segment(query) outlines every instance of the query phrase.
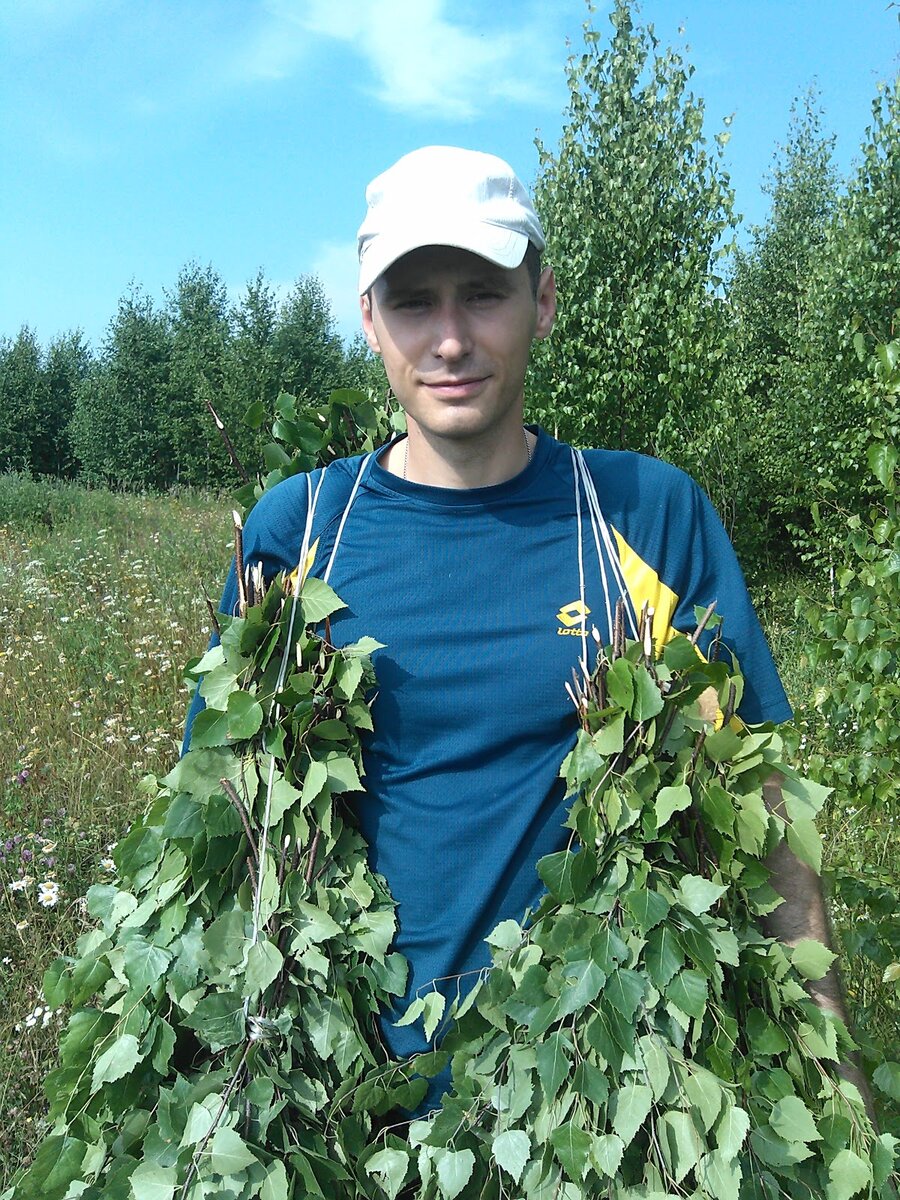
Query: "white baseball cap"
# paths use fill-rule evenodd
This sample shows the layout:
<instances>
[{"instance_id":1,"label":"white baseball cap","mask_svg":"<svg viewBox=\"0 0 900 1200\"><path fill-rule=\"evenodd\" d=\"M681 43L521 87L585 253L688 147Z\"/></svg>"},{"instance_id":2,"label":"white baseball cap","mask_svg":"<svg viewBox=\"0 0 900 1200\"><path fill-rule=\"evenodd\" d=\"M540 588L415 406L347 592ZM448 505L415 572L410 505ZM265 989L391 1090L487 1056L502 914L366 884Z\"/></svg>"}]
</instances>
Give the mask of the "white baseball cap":
<instances>
[{"instance_id":1,"label":"white baseball cap","mask_svg":"<svg viewBox=\"0 0 900 1200\"><path fill-rule=\"evenodd\" d=\"M445 146L428 146L405 155L371 182L366 191L368 211L358 233L359 291L362 296L386 269L408 252L426 245L457 246L505 268L513 269L523 261L529 240L541 252L546 244L540 221L525 189L507 162L491 154Z\"/></svg>"}]
</instances>

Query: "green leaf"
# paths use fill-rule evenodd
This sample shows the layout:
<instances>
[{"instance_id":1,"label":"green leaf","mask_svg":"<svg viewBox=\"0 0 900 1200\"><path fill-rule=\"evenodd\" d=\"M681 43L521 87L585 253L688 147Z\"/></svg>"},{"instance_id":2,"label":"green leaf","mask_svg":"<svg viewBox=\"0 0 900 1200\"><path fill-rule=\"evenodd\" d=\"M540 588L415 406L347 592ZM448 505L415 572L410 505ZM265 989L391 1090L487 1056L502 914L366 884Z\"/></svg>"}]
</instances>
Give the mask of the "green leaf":
<instances>
[{"instance_id":1,"label":"green leaf","mask_svg":"<svg viewBox=\"0 0 900 1200\"><path fill-rule=\"evenodd\" d=\"M605 1109L609 1094L609 1084L604 1072L587 1058L583 1058L578 1064L572 1077L572 1087L576 1093L586 1097L599 1108Z\"/></svg>"},{"instance_id":2,"label":"green leaf","mask_svg":"<svg viewBox=\"0 0 900 1200\"><path fill-rule=\"evenodd\" d=\"M706 975L693 969L685 969L676 975L665 990L666 997L682 1012L692 1017L701 1018L706 1009L708 981Z\"/></svg>"},{"instance_id":3,"label":"green leaf","mask_svg":"<svg viewBox=\"0 0 900 1200\"><path fill-rule=\"evenodd\" d=\"M769 1124L775 1132L787 1141L799 1141L805 1143L821 1139L812 1115L800 1097L793 1095L789 1095L780 1100L774 1105L769 1120Z\"/></svg>"},{"instance_id":4,"label":"green leaf","mask_svg":"<svg viewBox=\"0 0 900 1200\"><path fill-rule=\"evenodd\" d=\"M201 1000L184 1020L183 1024L195 1030L211 1049L217 1050L243 1041L245 1024L242 997L236 993L230 992L212 993Z\"/></svg>"},{"instance_id":5,"label":"green leaf","mask_svg":"<svg viewBox=\"0 0 900 1200\"><path fill-rule=\"evenodd\" d=\"M606 976L591 958L567 964L563 971L563 984L558 1003L556 1018L562 1018L578 1012L594 1001L606 982Z\"/></svg>"},{"instance_id":6,"label":"green leaf","mask_svg":"<svg viewBox=\"0 0 900 1200\"><path fill-rule=\"evenodd\" d=\"M742 1147L750 1126L750 1118L744 1110L732 1105L724 1112L715 1128L715 1133L717 1146L726 1160L730 1160L737 1157Z\"/></svg>"},{"instance_id":7,"label":"green leaf","mask_svg":"<svg viewBox=\"0 0 900 1200\"><path fill-rule=\"evenodd\" d=\"M664 990L671 980L684 964L685 956L673 929L667 923L652 930L648 937L644 955L647 971L653 984L657 989Z\"/></svg>"},{"instance_id":8,"label":"green leaf","mask_svg":"<svg viewBox=\"0 0 900 1200\"><path fill-rule=\"evenodd\" d=\"M205 947L216 966L235 966L243 961L247 946L247 926L249 915L240 909L232 909L222 913L212 922L204 933L202 939Z\"/></svg>"},{"instance_id":9,"label":"green leaf","mask_svg":"<svg viewBox=\"0 0 900 1200\"><path fill-rule=\"evenodd\" d=\"M644 980L641 974L632 970L621 968L610 975L605 986L604 995L611 1005L630 1022L633 1018L642 1000L644 991Z\"/></svg>"},{"instance_id":10,"label":"green leaf","mask_svg":"<svg viewBox=\"0 0 900 1200\"><path fill-rule=\"evenodd\" d=\"M900 1064L890 1061L882 1063L874 1072L872 1077L875 1084L881 1091L895 1101L900 1102Z\"/></svg>"},{"instance_id":11,"label":"green leaf","mask_svg":"<svg viewBox=\"0 0 900 1200\"><path fill-rule=\"evenodd\" d=\"M235 1174L258 1162L258 1160L235 1130L220 1126L215 1132L209 1145L212 1169L218 1174L223 1175Z\"/></svg>"},{"instance_id":12,"label":"green leaf","mask_svg":"<svg viewBox=\"0 0 900 1200\"><path fill-rule=\"evenodd\" d=\"M713 883L702 876L686 875L681 878L675 893L676 900L695 915L700 915L706 912L727 890L725 886Z\"/></svg>"},{"instance_id":13,"label":"green leaf","mask_svg":"<svg viewBox=\"0 0 900 1200\"><path fill-rule=\"evenodd\" d=\"M138 1041L134 1035L127 1033L117 1038L97 1060L94 1066L91 1083L91 1093L96 1092L103 1084L114 1082L130 1073L141 1059Z\"/></svg>"},{"instance_id":14,"label":"green leaf","mask_svg":"<svg viewBox=\"0 0 900 1200\"><path fill-rule=\"evenodd\" d=\"M650 720L661 712L664 706L664 700L658 684L643 664L638 664L634 674L635 694L631 714L634 720L638 722L644 722Z\"/></svg>"},{"instance_id":15,"label":"green leaf","mask_svg":"<svg viewBox=\"0 0 900 1200\"><path fill-rule=\"evenodd\" d=\"M613 1130L622 1140L625 1147L629 1146L649 1113L653 1100L652 1088L644 1084L630 1083L615 1092L615 1112L612 1122Z\"/></svg>"},{"instance_id":16,"label":"green leaf","mask_svg":"<svg viewBox=\"0 0 900 1200\"><path fill-rule=\"evenodd\" d=\"M611 717L604 726L593 735L591 743L594 750L603 760L611 755L620 753L624 746L626 714L621 713ZM582 774L582 778L588 777Z\"/></svg>"},{"instance_id":17,"label":"green leaf","mask_svg":"<svg viewBox=\"0 0 900 1200\"><path fill-rule=\"evenodd\" d=\"M692 796L690 788L685 784L674 786L668 786L660 789L655 804L657 827L662 828L669 820L674 813L686 810L692 804Z\"/></svg>"},{"instance_id":18,"label":"green leaf","mask_svg":"<svg viewBox=\"0 0 900 1200\"><path fill-rule=\"evenodd\" d=\"M754 1008L747 1014L746 1023L746 1034L754 1053L761 1055L770 1055L783 1053L789 1049L789 1042L786 1036L779 1026L765 1013L760 1008Z\"/></svg>"},{"instance_id":19,"label":"green leaf","mask_svg":"<svg viewBox=\"0 0 900 1200\"><path fill-rule=\"evenodd\" d=\"M288 1181L284 1163L279 1159L274 1159L267 1167L266 1174L261 1186L259 1194L259 1200L288 1200Z\"/></svg>"},{"instance_id":20,"label":"green leaf","mask_svg":"<svg viewBox=\"0 0 900 1200\"><path fill-rule=\"evenodd\" d=\"M670 1057L665 1047L665 1043L657 1036L651 1035L644 1035L639 1040L638 1044L643 1061L644 1073L645 1078L653 1093L654 1100L659 1101L666 1090L670 1077Z\"/></svg>"},{"instance_id":21,"label":"green leaf","mask_svg":"<svg viewBox=\"0 0 900 1200\"><path fill-rule=\"evenodd\" d=\"M531 1144L528 1134L522 1130L510 1129L496 1135L492 1143L492 1154L496 1162L513 1178L514 1182L518 1184L531 1153Z\"/></svg>"},{"instance_id":22,"label":"green leaf","mask_svg":"<svg viewBox=\"0 0 900 1200\"><path fill-rule=\"evenodd\" d=\"M317 798L328 783L328 768L323 761L314 760L310 762L304 777L301 795L303 807L309 805Z\"/></svg>"},{"instance_id":23,"label":"green leaf","mask_svg":"<svg viewBox=\"0 0 900 1200\"><path fill-rule=\"evenodd\" d=\"M329 914L319 907L307 901L298 901L294 906L295 926L304 939L315 944L331 938L339 937L341 933L340 927Z\"/></svg>"},{"instance_id":24,"label":"green leaf","mask_svg":"<svg viewBox=\"0 0 900 1200\"><path fill-rule=\"evenodd\" d=\"M611 702L630 714L634 703L635 689L632 665L623 658L619 658L613 662L606 676L606 683L607 693Z\"/></svg>"},{"instance_id":25,"label":"green leaf","mask_svg":"<svg viewBox=\"0 0 900 1200\"><path fill-rule=\"evenodd\" d=\"M691 670L701 662L700 656L696 648L689 638L683 634L677 633L663 648L662 660L670 670L679 672Z\"/></svg>"},{"instance_id":26,"label":"green leaf","mask_svg":"<svg viewBox=\"0 0 900 1200\"><path fill-rule=\"evenodd\" d=\"M364 790L355 765L349 756L336 752L329 752L324 759L327 770L329 787L336 793L340 793L348 791L359 791Z\"/></svg>"},{"instance_id":27,"label":"green leaf","mask_svg":"<svg viewBox=\"0 0 900 1200\"><path fill-rule=\"evenodd\" d=\"M665 1161L676 1183L680 1183L698 1162L703 1149L702 1142L689 1113L678 1110L672 1111L665 1111L657 1124L656 1128Z\"/></svg>"},{"instance_id":28,"label":"green leaf","mask_svg":"<svg viewBox=\"0 0 900 1200\"><path fill-rule=\"evenodd\" d=\"M199 687L200 694L205 700L207 707L204 711L216 712L226 710L229 696L239 688L237 676L231 666L223 664L206 673ZM191 747L195 746L192 730ZM197 722L202 717L202 712L197 715Z\"/></svg>"},{"instance_id":29,"label":"green leaf","mask_svg":"<svg viewBox=\"0 0 900 1200\"><path fill-rule=\"evenodd\" d=\"M870 468L884 488L890 488L898 465L898 451L895 446L884 443L876 443L868 447L868 460Z\"/></svg>"},{"instance_id":30,"label":"green leaf","mask_svg":"<svg viewBox=\"0 0 900 1200\"><path fill-rule=\"evenodd\" d=\"M705 753L715 763L727 762L737 756L743 747L742 739L730 727L726 726L706 737L703 748Z\"/></svg>"},{"instance_id":31,"label":"green leaf","mask_svg":"<svg viewBox=\"0 0 900 1200\"><path fill-rule=\"evenodd\" d=\"M670 906L667 900L658 892L648 887L629 891L623 899L623 903L634 919L637 926L641 933L647 933L666 919L670 910Z\"/></svg>"},{"instance_id":32,"label":"green leaf","mask_svg":"<svg viewBox=\"0 0 900 1200\"><path fill-rule=\"evenodd\" d=\"M590 1155L593 1148L593 1136L574 1122L570 1121L563 1123L552 1130L550 1140L557 1158L570 1178L576 1182L584 1179L590 1164Z\"/></svg>"},{"instance_id":33,"label":"green leaf","mask_svg":"<svg viewBox=\"0 0 900 1200\"><path fill-rule=\"evenodd\" d=\"M472 1175L475 1163L475 1157L472 1151L468 1149L458 1151L442 1148L435 1152L434 1159L440 1191L445 1200L454 1200Z\"/></svg>"},{"instance_id":34,"label":"green leaf","mask_svg":"<svg viewBox=\"0 0 900 1200\"><path fill-rule=\"evenodd\" d=\"M124 972L134 990L144 991L153 987L165 972L172 956L166 951L151 944L141 937L131 937L125 945L124 954Z\"/></svg>"},{"instance_id":35,"label":"green leaf","mask_svg":"<svg viewBox=\"0 0 900 1200\"><path fill-rule=\"evenodd\" d=\"M368 1175L374 1174L378 1176L378 1182L390 1200L394 1200L400 1190L409 1167L409 1154L401 1149L387 1147L372 1155L365 1163L365 1169Z\"/></svg>"},{"instance_id":36,"label":"green leaf","mask_svg":"<svg viewBox=\"0 0 900 1200\"><path fill-rule=\"evenodd\" d=\"M790 959L792 964L806 979L815 980L823 978L835 960L837 956L820 942L814 939L805 938L800 940L790 952Z\"/></svg>"},{"instance_id":37,"label":"green leaf","mask_svg":"<svg viewBox=\"0 0 900 1200\"><path fill-rule=\"evenodd\" d=\"M283 956L276 945L270 941L261 939L249 948L242 992L244 996L253 996L265 990L278 976L284 964Z\"/></svg>"},{"instance_id":38,"label":"green leaf","mask_svg":"<svg viewBox=\"0 0 900 1200\"><path fill-rule=\"evenodd\" d=\"M558 1031L549 1035L535 1047L535 1051L538 1074L546 1100L551 1103L572 1068L568 1050L568 1043L563 1034Z\"/></svg>"},{"instance_id":39,"label":"green leaf","mask_svg":"<svg viewBox=\"0 0 900 1200\"><path fill-rule=\"evenodd\" d=\"M720 1116L723 1106L723 1099L726 1094L720 1081L714 1074L695 1064L692 1069L683 1075L682 1082L685 1094L693 1107L694 1116L699 1119L704 1132L708 1133Z\"/></svg>"},{"instance_id":40,"label":"green leaf","mask_svg":"<svg viewBox=\"0 0 900 1200\"><path fill-rule=\"evenodd\" d=\"M624 1144L621 1138L615 1133L610 1133L594 1137L591 1157L599 1173L613 1179L618 1170L624 1153Z\"/></svg>"},{"instance_id":41,"label":"green leaf","mask_svg":"<svg viewBox=\"0 0 900 1200\"><path fill-rule=\"evenodd\" d=\"M489 945L502 950L512 950L518 947L522 942L523 932L521 927L515 920L506 920L499 923L485 939Z\"/></svg>"},{"instance_id":42,"label":"green leaf","mask_svg":"<svg viewBox=\"0 0 900 1200\"><path fill-rule=\"evenodd\" d=\"M203 748L223 746L228 743L228 714L216 708L209 706L197 714L191 728L191 749L195 750Z\"/></svg>"},{"instance_id":43,"label":"green leaf","mask_svg":"<svg viewBox=\"0 0 900 1200\"><path fill-rule=\"evenodd\" d=\"M393 909L364 910L351 930L357 940L358 949L378 960L383 960L393 939L396 928L396 920Z\"/></svg>"},{"instance_id":44,"label":"green leaf","mask_svg":"<svg viewBox=\"0 0 900 1200\"><path fill-rule=\"evenodd\" d=\"M728 1157L719 1148L711 1153L704 1155L701 1159L696 1172L697 1178L703 1188L702 1196L713 1197L717 1200L739 1200L742 1174L739 1162ZM755 1194L762 1200L764 1193L758 1190Z\"/></svg>"},{"instance_id":45,"label":"green leaf","mask_svg":"<svg viewBox=\"0 0 900 1200\"><path fill-rule=\"evenodd\" d=\"M538 874L552 896L561 903L573 899L574 891L572 880L572 870L574 855L568 851L560 851L544 856L538 860L537 867Z\"/></svg>"},{"instance_id":46,"label":"green leaf","mask_svg":"<svg viewBox=\"0 0 900 1200\"><path fill-rule=\"evenodd\" d=\"M869 1185L872 1179L872 1167L850 1149L843 1149L836 1154L829 1167L826 1200L848 1200Z\"/></svg>"},{"instance_id":47,"label":"green leaf","mask_svg":"<svg viewBox=\"0 0 900 1200\"><path fill-rule=\"evenodd\" d=\"M227 710L228 738L233 741L250 739L261 729L264 715L262 707L254 697L245 691L235 691L228 698Z\"/></svg>"},{"instance_id":48,"label":"green leaf","mask_svg":"<svg viewBox=\"0 0 900 1200\"><path fill-rule=\"evenodd\" d=\"M304 622L308 624L317 624L335 612L346 607L329 585L315 577L309 575L303 584L301 596L302 609Z\"/></svg>"},{"instance_id":49,"label":"green leaf","mask_svg":"<svg viewBox=\"0 0 900 1200\"><path fill-rule=\"evenodd\" d=\"M432 990L425 998L423 1010L423 1018L424 1032L426 1040L431 1041L443 1015L446 1002L445 996L436 990Z\"/></svg>"},{"instance_id":50,"label":"green leaf","mask_svg":"<svg viewBox=\"0 0 900 1200\"><path fill-rule=\"evenodd\" d=\"M163 1167L151 1162L143 1162L138 1165L130 1176L130 1182L134 1200L172 1200L177 1180L177 1172L175 1167Z\"/></svg>"},{"instance_id":51,"label":"green leaf","mask_svg":"<svg viewBox=\"0 0 900 1200\"><path fill-rule=\"evenodd\" d=\"M817 874L821 873L822 857L822 839L814 821L811 817L800 816L787 823L786 838L789 847L796 857L813 869Z\"/></svg>"}]
</instances>

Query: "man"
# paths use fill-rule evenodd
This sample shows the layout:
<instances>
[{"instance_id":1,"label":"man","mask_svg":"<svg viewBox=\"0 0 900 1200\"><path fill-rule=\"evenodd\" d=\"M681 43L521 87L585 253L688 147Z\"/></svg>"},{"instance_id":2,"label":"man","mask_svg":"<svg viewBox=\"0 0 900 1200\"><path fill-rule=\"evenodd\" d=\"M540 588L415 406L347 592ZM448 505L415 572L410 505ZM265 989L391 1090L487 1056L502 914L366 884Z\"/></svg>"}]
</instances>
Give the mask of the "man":
<instances>
[{"instance_id":1,"label":"man","mask_svg":"<svg viewBox=\"0 0 900 1200\"><path fill-rule=\"evenodd\" d=\"M786 720L789 707L726 535L707 498L688 477L667 464L635 454L591 450L581 457L540 430L523 426L524 382L531 342L550 335L557 305L553 270L539 263L545 240L537 214L511 167L493 156L447 147L427 147L406 156L369 185L367 214L359 232L361 314L364 333L406 414L408 430L368 460L339 460L326 470L313 521L316 574L330 558L341 530L330 582L347 606L331 623L332 637L339 646L367 634L385 644L374 659L379 685L358 813L375 868L385 875L398 905L397 947L411 963L408 995L383 1022L384 1038L398 1058L426 1048L420 1027L394 1024L413 997L436 985L451 999L463 993L489 959L483 939L500 919L522 917L541 895L535 861L563 845L566 804L558 769L576 734L575 713L565 688L592 625L609 640L609 615L621 593L634 613L647 601L655 608L657 628L693 629L694 607L715 601L724 618L725 641L740 662L748 683L739 713L749 723ZM262 561L267 575L296 566L307 516L306 477L293 477L263 497L248 519L244 540L246 561ZM784 937L825 936L824 910L815 877L783 849L776 858L774 885L793 900L772 930ZM222 603L229 612L236 602L233 570Z\"/></svg>"}]
</instances>

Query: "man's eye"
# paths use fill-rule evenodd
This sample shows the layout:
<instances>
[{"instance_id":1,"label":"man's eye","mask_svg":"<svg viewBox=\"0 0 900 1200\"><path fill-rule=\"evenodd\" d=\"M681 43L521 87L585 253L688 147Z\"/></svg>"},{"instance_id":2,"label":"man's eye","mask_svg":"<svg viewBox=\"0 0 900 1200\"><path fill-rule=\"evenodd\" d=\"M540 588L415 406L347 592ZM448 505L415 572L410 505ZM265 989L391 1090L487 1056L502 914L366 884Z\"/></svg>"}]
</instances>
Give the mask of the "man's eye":
<instances>
[{"instance_id":1,"label":"man's eye","mask_svg":"<svg viewBox=\"0 0 900 1200\"><path fill-rule=\"evenodd\" d=\"M470 298L477 303L495 301L502 298L501 293L487 289L474 292Z\"/></svg>"}]
</instances>

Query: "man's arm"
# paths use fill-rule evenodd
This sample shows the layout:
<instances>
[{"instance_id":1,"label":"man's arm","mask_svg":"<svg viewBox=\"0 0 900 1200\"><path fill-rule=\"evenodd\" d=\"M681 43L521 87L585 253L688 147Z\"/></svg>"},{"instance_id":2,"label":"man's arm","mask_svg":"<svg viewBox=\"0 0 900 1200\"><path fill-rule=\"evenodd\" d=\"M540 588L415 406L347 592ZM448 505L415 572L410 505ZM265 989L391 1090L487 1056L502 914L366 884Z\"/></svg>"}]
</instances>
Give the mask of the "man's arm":
<instances>
[{"instance_id":1,"label":"man's arm","mask_svg":"<svg viewBox=\"0 0 900 1200\"><path fill-rule=\"evenodd\" d=\"M783 840L767 859L766 864L771 873L770 883L785 901L763 919L765 933L792 947L805 938L816 939L827 946L831 945L830 925L820 879L813 869L796 857ZM831 968L822 979L806 982L806 989L819 1008L848 1024L840 978L836 963ZM769 810L788 820L781 789L782 776L774 772L764 784L764 799ZM855 1061L841 1064L840 1074L859 1089L870 1115L874 1119L872 1096L867 1082Z\"/></svg>"}]
</instances>

